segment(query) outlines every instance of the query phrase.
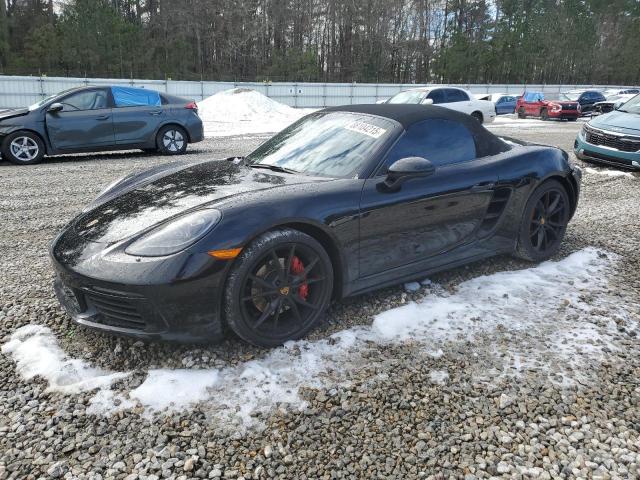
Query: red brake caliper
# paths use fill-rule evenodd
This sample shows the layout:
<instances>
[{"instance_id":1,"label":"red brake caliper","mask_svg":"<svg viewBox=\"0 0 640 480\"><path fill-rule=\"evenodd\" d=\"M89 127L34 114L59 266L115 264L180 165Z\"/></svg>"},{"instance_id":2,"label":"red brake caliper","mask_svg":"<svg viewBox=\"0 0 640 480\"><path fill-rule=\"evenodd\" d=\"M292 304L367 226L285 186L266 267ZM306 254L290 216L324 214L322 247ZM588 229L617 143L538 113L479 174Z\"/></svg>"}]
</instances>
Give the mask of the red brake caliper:
<instances>
[{"instance_id":1,"label":"red brake caliper","mask_svg":"<svg viewBox=\"0 0 640 480\"><path fill-rule=\"evenodd\" d=\"M292 260L291 267L291 273L297 275L301 274L304 270L304 265L302 261L295 255ZM306 279L305 275L305 280L298 289L298 293L300 297L304 300L306 300L309 292L309 288Z\"/></svg>"}]
</instances>

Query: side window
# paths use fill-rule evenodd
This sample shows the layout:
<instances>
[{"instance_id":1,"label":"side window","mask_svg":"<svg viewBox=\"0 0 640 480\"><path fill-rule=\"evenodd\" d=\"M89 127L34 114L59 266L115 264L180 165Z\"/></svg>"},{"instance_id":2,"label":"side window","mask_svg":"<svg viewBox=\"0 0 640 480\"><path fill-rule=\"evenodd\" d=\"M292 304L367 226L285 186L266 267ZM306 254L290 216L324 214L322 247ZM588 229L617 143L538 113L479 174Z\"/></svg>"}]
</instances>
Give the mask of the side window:
<instances>
[{"instance_id":1,"label":"side window","mask_svg":"<svg viewBox=\"0 0 640 480\"><path fill-rule=\"evenodd\" d=\"M447 100L449 103L466 101L470 100L468 96L464 91L456 89L447 89L446 92L447 96Z\"/></svg>"},{"instance_id":2,"label":"side window","mask_svg":"<svg viewBox=\"0 0 640 480\"><path fill-rule=\"evenodd\" d=\"M474 140L468 129L463 125L455 121L442 119L428 119L411 126L391 149L388 153L383 166L379 174L385 174L389 166L401 158L416 156L425 158L431 161L435 166L439 166L467 161L476 158L476 149Z\"/></svg>"},{"instance_id":3,"label":"side window","mask_svg":"<svg viewBox=\"0 0 640 480\"><path fill-rule=\"evenodd\" d=\"M115 106L119 108L124 107L147 106L161 106L161 101L160 94L155 91L138 88L122 87L111 87L114 100Z\"/></svg>"},{"instance_id":4,"label":"side window","mask_svg":"<svg viewBox=\"0 0 640 480\"><path fill-rule=\"evenodd\" d=\"M77 93L69 96L62 100L61 101L67 111L81 111L108 108L107 92L103 90L91 90Z\"/></svg>"},{"instance_id":5,"label":"side window","mask_svg":"<svg viewBox=\"0 0 640 480\"><path fill-rule=\"evenodd\" d=\"M433 104L437 104L446 103L446 98L444 89L435 89L430 92L426 98L431 99L433 100Z\"/></svg>"}]
</instances>

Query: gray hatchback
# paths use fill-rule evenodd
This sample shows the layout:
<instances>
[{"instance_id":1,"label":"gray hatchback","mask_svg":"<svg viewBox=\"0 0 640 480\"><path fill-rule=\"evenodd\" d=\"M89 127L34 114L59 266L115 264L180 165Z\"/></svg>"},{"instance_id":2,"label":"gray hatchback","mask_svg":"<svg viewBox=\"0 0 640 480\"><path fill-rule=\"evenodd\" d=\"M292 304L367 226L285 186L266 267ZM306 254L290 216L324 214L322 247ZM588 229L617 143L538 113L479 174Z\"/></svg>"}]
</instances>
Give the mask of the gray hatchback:
<instances>
[{"instance_id":1,"label":"gray hatchback","mask_svg":"<svg viewBox=\"0 0 640 480\"><path fill-rule=\"evenodd\" d=\"M171 155L185 153L188 144L203 140L203 124L198 115L197 104L193 101L147 89L113 86L91 86L67 90L47 98L27 108L8 110L0 113L0 146L3 158L21 166L40 162L44 156L71 153L134 149Z\"/></svg>"}]
</instances>

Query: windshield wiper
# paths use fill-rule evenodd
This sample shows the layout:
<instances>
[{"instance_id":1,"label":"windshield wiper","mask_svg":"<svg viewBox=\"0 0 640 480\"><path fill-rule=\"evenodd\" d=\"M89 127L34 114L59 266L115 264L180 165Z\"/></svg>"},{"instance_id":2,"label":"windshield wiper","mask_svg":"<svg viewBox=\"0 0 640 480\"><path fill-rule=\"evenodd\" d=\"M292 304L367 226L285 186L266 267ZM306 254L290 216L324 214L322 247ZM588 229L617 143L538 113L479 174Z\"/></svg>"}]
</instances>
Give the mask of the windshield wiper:
<instances>
[{"instance_id":1,"label":"windshield wiper","mask_svg":"<svg viewBox=\"0 0 640 480\"><path fill-rule=\"evenodd\" d=\"M298 171L276 165L264 164L250 164L249 167L254 168L262 168L267 169L278 172L285 173L296 174L301 172L298 172Z\"/></svg>"}]
</instances>

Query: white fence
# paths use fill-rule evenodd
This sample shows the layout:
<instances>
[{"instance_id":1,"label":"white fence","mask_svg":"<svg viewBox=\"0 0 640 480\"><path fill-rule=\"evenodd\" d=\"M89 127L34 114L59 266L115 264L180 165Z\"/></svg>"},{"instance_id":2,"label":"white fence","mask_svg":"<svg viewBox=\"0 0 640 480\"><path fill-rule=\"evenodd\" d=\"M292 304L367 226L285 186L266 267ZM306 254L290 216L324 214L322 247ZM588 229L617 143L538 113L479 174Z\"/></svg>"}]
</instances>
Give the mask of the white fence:
<instances>
[{"instance_id":1,"label":"white fence","mask_svg":"<svg viewBox=\"0 0 640 480\"><path fill-rule=\"evenodd\" d=\"M193 81L79 78L16 76L0 76L0 108L23 107L34 103L48 96L69 88L90 85L124 85L148 88L199 101L221 91L237 87L254 89L271 98L294 107L319 107L363 103L374 103L378 100L387 98L405 89L420 86L415 84L372 84L338 83L270 83ZM475 85L457 85L468 89L473 93L510 93L519 94L525 89L525 85L473 84ZM527 90L542 91L551 99L560 92L576 88L617 88L617 86L573 85L526 85Z\"/></svg>"}]
</instances>

